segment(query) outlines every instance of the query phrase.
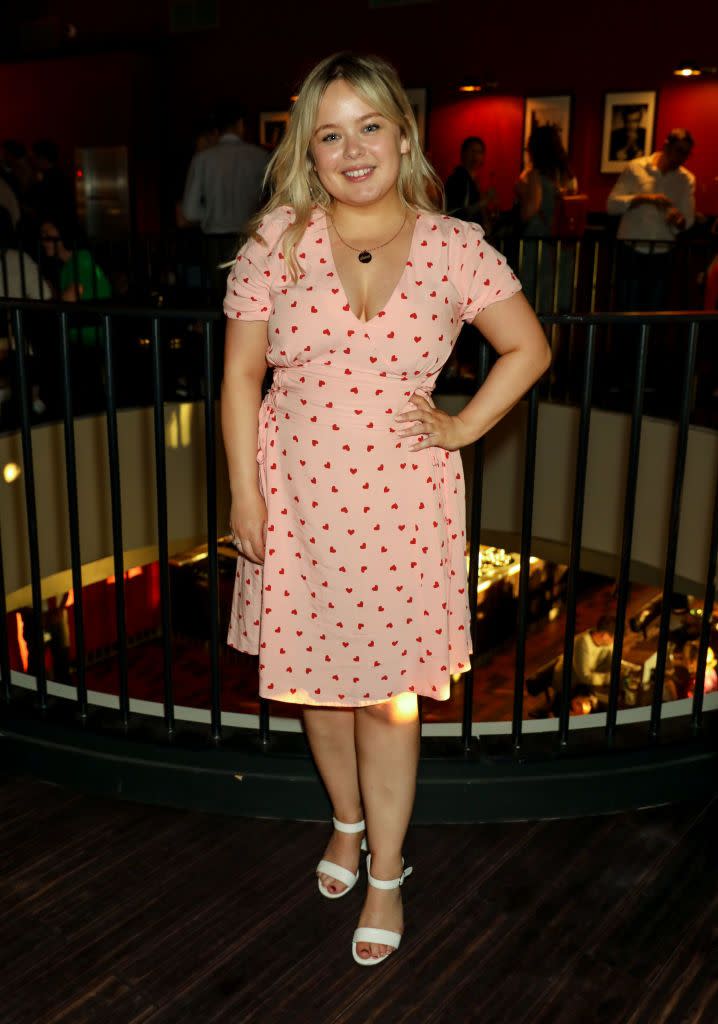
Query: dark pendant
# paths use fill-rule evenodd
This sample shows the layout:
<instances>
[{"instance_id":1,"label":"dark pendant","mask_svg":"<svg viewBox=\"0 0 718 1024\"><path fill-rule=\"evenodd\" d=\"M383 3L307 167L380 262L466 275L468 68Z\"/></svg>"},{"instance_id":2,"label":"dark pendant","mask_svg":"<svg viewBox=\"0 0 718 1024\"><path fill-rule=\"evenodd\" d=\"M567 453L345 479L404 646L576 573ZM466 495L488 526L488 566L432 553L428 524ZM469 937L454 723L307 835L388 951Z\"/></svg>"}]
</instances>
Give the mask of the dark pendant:
<instances>
[{"instance_id":1,"label":"dark pendant","mask_svg":"<svg viewBox=\"0 0 718 1024\"><path fill-rule=\"evenodd\" d=\"M359 252L358 259L362 264L366 264L372 261L372 256L370 252L366 250Z\"/></svg>"}]
</instances>

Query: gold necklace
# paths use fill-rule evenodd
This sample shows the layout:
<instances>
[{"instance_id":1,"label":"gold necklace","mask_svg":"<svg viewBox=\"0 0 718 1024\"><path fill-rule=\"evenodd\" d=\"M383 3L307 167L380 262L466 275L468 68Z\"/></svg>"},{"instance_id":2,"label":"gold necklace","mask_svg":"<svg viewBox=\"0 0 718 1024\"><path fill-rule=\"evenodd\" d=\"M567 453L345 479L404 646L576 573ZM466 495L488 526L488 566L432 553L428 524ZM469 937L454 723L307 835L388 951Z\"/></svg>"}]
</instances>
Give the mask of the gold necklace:
<instances>
[{"instance_id":1,"label":"gold necklace","mask_svg":"<svg viewBox=\"0 0 718 1024\"><path fill-rule=\"evenodd\" d=\"M329 218L339 240L347 247L358 253L358 260L363 264L368 264L372 259L372 253L384 247L392 242L402 231L406 222L407 216L406 211L401 225L397 232L389 239L380 245L376 246L371 249L365 248L360 249L348 244L342 237L338 231L332 217Z\"/></svg>"}]
</instances>

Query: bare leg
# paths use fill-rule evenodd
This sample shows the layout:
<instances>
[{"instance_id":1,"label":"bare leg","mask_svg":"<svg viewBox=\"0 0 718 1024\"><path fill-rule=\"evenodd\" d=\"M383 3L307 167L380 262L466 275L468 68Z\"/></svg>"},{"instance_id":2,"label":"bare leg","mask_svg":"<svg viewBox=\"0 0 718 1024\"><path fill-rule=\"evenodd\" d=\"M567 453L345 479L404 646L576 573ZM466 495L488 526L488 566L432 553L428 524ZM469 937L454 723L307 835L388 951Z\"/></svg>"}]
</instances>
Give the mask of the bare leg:
<instances>
[{"instance_id":1,"label":"bare leg","mask_svg":"<svg viewBox=\"0 0 718 1024\"><path fill-rule=\"evenodd\" d=\"M304 726L313 756L331 799L334 816L345 823L354 823L362 820L363 815L357 770L355 743L354 709L326 708L306 706L303 710ZM355 873L359 863L362 833L351 834L334 831L322 859L327 859ZM345 884L322 872L318 877L330 892L338 893L346 889Z\"/></svg>"},{"instance_id":2,"label":"bare leg","mask_svg":"<svg viewBox=\"0 0 718 1024\"><path fill-rule=\"evenodd\" d=\"M399 877L402 871L402 848L414 804L420 741L420 728L416 698L408 694L402 694L399 699L355 709L356 743L361 791L364 803L372 874L375 878L387 880ZM401 933L404 929L401 889L379 890L368 885L366 899L358 922L359 926L383 928ZM381 956L392 951L390 946L361 942L356 947L360 957Z\"/></svg>"}]
</instances>

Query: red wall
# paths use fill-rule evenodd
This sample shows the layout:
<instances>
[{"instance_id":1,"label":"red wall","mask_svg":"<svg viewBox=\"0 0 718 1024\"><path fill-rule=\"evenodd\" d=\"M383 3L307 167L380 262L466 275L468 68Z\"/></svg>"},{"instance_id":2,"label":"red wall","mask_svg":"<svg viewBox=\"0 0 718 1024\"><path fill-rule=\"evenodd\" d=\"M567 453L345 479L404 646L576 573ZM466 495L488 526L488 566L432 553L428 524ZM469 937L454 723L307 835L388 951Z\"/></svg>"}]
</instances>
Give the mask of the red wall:
<instances>
[{"instance_id":1,"label":"red wall","mask_svg":"<svg viewBox=\"0 0 718 1024\"><path fill-rule=\"evenodd\" d=\"M496 97L461 100L448 104L432 111L429 127L429 155L439 175L445 179L458 162L460 143L468 135L478 135L486 142L487 156L481 175L481 189L495 188L501 209L511 207L513 200L513 186L521 165L524 99L516 97Z\"/></svg>"},{"instance_id":2,"label":"red wall","mask_svg":"<svg viewBox=\"0 0 718 1024\"><path fill-rule=\"evenodd\" d=\"M124 51L0 66L0 95L12 99L0 105L0 137L15 136L28 142L43 134L59 139L70 161L74 144L130 144L141 227L156 228L160 207L168 223L186 171L193 121L220 98L235 95L247 104L253 132L259 111L285 108L298 82L315 61L347 44L359 52L378 52L395 63L406 86L428 88L430 108L429 149L442 176L456 163L458 146L466 133L481 133L489 145L484 185L495 182L502 206L510 205L514 181L521 168L523 96L571 93L574 98L572 161L581 189L589 193L592 209L602 210L614 178L600 174L599 157L604 91L658 89L658 140L668 127L681 124L695 133L697 144L689 165L698 176L698 203L706 213L718 213L718 153L718 81L674 80L670 71L685 55L675 24L675 3L661 0L627 10L619 0L604 0L600 10L581 11L566 0L555 0L549 13L524 0L478 8L460 0L373 8L364 0L343 0L339 20L336 0L314 0L308 7L276 0L269 18L265 6L220 0L220 28L169 36L167 0L130 0L122 6L97 8L96 0L46 0L45 7L72 22L84 47L122 37ZM715 5L691 11L690 56L704 66L714 64L718 17ZM466 77L498 79L499 93L481 99L461 98L456 87Z\"/></svg>"},{"instance_id":3,"label":"red wall","mask_svg":"<svg viewBox=\"0 0 718 1024\"><path fill-rule=\"evenodd\" d=\"M456 164L462 139L469 135L480 135L487 144L487 159L481 174L481 183L484 188L496 186L501 208L508 208L513 200L513 186L522 166L524 99L519 96L490 96L474 98L468 97L433 108L430 120L430 154L437 171L444 178ZM697 142L687 166L697 177L696 201L698 209L707 214L718 214L718 81L693 82L674 79L659 90L655 139L655 149L673 126L689 128ZM600 173L600 152L603 115L603 93L590 96L580 95L574 98L571 150L571 162L581 190L588 193L592 210L603 210L606 198L617 176Z\"/></svg>"}]
</instances>

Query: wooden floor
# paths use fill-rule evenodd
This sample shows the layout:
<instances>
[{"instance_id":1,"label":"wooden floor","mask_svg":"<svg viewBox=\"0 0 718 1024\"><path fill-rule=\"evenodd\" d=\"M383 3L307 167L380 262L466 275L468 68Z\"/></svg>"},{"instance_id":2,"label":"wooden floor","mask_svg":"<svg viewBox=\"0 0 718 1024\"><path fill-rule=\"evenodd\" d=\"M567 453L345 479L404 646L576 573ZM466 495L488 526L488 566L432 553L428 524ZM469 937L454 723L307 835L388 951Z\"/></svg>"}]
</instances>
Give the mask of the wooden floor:
<instances>
[{"instance_id":1,"label":"wooden floor","mask_svg":"<svg viewBox=\"0 0 718 1024\"><path fill-rule=\"evenodd\" d=\"M714 805L693 803L602 818L550 822L410 828L405 853L415 869L405 886L406 930L402 946L390 961L370 969L354 965L349 947L366 882L341 901L324 901L311 877L329 831L325 824L243 820L91 799L46 784L0 777L0 1020L8 1024L376 1024L685 1024L718 1022L718 860L713 830L718 811Z\"/></svg>"}]
</instances>

